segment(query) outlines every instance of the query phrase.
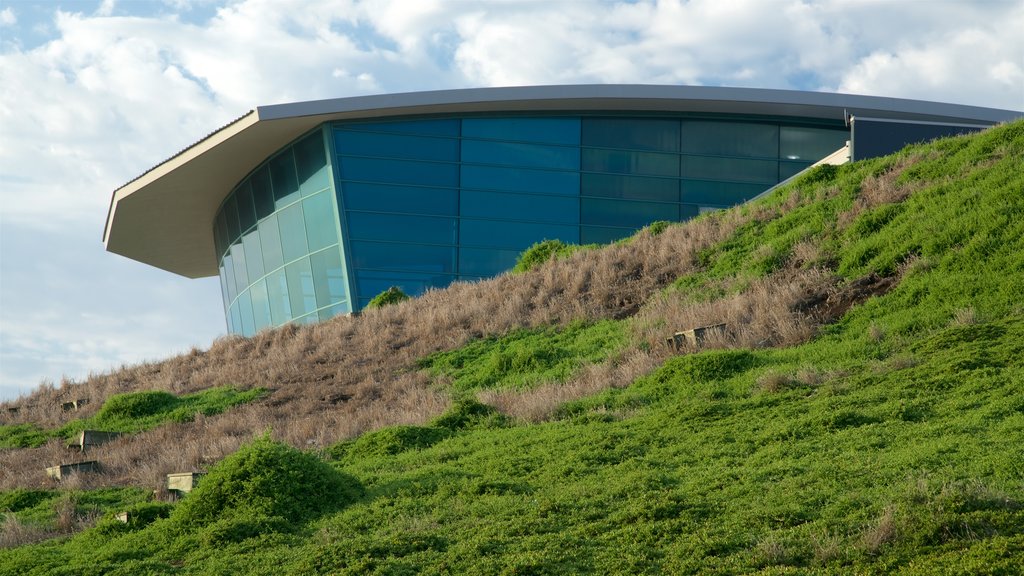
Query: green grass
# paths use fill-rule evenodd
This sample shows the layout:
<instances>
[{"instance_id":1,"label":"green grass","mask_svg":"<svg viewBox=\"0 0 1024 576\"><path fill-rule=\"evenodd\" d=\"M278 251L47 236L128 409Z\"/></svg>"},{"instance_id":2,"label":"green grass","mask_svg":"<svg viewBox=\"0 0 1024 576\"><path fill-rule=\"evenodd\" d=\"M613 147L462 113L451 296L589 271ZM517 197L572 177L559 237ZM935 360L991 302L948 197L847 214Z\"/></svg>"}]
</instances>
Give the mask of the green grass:
<instances>
[{"instance_id":1,"label":"green grass","mask_svg":"<svg viewBox=\"0 0 1024 576\"><path fill-rule=\"evenodd\" d=\"M210 471L233 480L216 500L218 520L181 528L191 508L207 509L207 495L178 505L168 518L113 530L108 522L74 537L0 552L0 574L172 573L177 574L515 574L802 573L1016 574L1024 561L1024 224L1024 122L969 138L943 140L900 178L920 188L898 208L881 205L839 226L862 181L894 164L894 157L815 172L790 188L819 201L743 227L731 238L705 252L703 269L674 287L684 298L692 287L717 286L724 292L777 268L788 248L805 239L817 243L842 277L889 272L909 257L917 258L893 291L862 303L808 344L783 349L714 351L674 358L626 388L610 390L563 406L556 421L516 426L468 398L429 425L384 428L327 450L334 472L312 456L260 440ZM629 343L622 322L515 333L430 357L423 365L462 394L486 388L524 388L564 378L584 361L600 361ZM280 486L290 504L277 511L262 486ZM325 494L323 510L309 512L307 494ZM766 205L781 205L786 190L764 200ZM238 463L266 462L267 473ZM836 188L826 200L821 186Z\"/></svg>"}]
</instances>

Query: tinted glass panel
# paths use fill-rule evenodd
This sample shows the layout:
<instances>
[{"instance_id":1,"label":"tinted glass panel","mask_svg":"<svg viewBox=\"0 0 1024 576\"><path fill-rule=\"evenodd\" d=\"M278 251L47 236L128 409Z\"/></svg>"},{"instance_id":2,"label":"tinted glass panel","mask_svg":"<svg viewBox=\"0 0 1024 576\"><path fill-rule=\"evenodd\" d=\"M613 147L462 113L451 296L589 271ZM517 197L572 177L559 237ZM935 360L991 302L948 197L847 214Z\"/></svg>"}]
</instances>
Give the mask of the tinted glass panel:
<instances>
[{"instance_id":1,"label":"tinted glass panel","mask_svg":"<svg viewBox=\"0 0 1024 576\"><path fill-rule=\"evenodd\" d=\"M264 266L264 271L270 271L280 267L284 264L284 259L282 249L277 215L274 215L260 222L258 229Z\"/></svg>"},{"instance_id":2,"label":"tinted glass panel","mask_svg":"<svg viewBox=\"0 0 1024 576\"><path fill-rule=\"evenodd\" d=\"M547 146L543 145L475 140L464 140L462 144L462 161L474 163L510 165L572 170L578 169L580 162L580 155L579 148L573 147Z\"/></svg>"},{"instance_id":3,"label":"tinted glass panel","mask_svg":"<svg viewBox=\"0 0 1024 576\"><path fill-rule=\"evenodd\" d=\"M677 220L679 213L678 204L666 204L593 198L585 198L581 200L582 222L588 225L595 225L618 226L638 228L656 220Z\"/></svg>"},{"instance_id":4,"label":"tinted glass panel","mask_svg":"<svg viewBox=\"0 0 1024 576\"><path fill-rule=\"evenodd\" d=\"M274 202L270 179L269 169L264 165L255 172L251 178L252 189L257 218L260 219L267 217L274 211Z\"/></svg>"},{"instance_id":5,"label":"tinted glass panel","mask_svg":"<svg viewBox=\"0 0 1024 576\"><path fill-rule=\"evenodd\" d=\"M664 176L679 176L679 156L671 154L600 149L583 149L582 169L587 171Z\"/></svg>"},{"instance_id":6,"label":"tinted glass panel","mask_svg":"<svg viewBox=\"0 0 1024 576\"><path fill-rule=\"evenodd\" d=\"M218 261L220 260L228 243L225 232L226 228L226 223L222 229L221 223L223 222L223 213L221 210L218 214L213 227L215 246L215 251Z\"/></svg>"},{"instance_id":7,"label":"tinted glass panel","mask_svg":"<svg viewBox=\"0 0 1024 576\"><path fill-rule=\"evenodd\" d=\"M339 154L358 156L372 156L426 160L457 161L459 157L459 143L457 139L422 136L403 135L337 130L335 134L336 149Z\"/></svg>"},{"instance_id":8,"label":"tinted glass panel","mask_svg":"<svg viewBox=\"0 0 1024 576\"><path fill-rule=\"evenodd\" d=\"M779 173L780 181L787 179L797 174L812 165L811 163L799 162L790 162L782 161L779 165Z\"/></svg>"},{"instance_id":9,"label":"tinted glass panel","mask_svg":"<svg viewBox=\"0 0 1024 576\"><path fill-rule=\"evenodd\" d=\"M679 121L673 120L622 118L583 118L582 123L582 145L589 146L675 152L679 150L680 130Z\"/></svg>"},{"instance_id":10,"label":"tinted glass panel","mask_svg":"<svg viewBox=\"0 0 1024 576\"><path fill-rule=\"evenodd\" d=\"M296 204L278 212L278 218L284 262L289 262L308 253L307 247L303 213L301 204Z\"/></svg>"},{"instance_id":11,"label":"tinted glass panel","mask_svg":"<svg viewBox=\"0 0 1024 576\"><path fill-rule=\"evenodd\" d=\"M272 325L270 305L267 290L266 284L262 279L251 287L249 291L251 296L252 304L252 308L255 330L258 331Z\"/></svg>"},{"instance_id":12,"label":"tinted glass panel","mask_svg":"<svg viewBox=\"0 0 1024 576\"><path fill-rule=\"evenodd\" d=\"M579 174L575 172L547 171L543 170L468 165L462 165L462 184L464 188L473 188L512 191L518 191L577 196L579 188Z\"/></svg>"},{"instance_id":13,"label":"tinted glass panel","mask_svg":"<svg viewBox=\"0 0 1024 576\"><path fill-rule=\"evenodd\" d=\"M504 140L540 142L573 145L579 144L580 124L579 119L573 118L488 118L484 119L463 119L462 137L485 138Z\"/></svg>"},{"instance_id":14,"label":"tinted glass panel","mask_svg":"<svg viewBox=\"0 0 1024 576\"><path fill-rule=\"evenodd\" d=\"M242 326L239 311L240 303L236 302L230 307L230 313L228 317L229 323L229 330L233 333L242 333Z\"/></svg>"},{"instance_id":15,"label":"tinted glass panel","mask_svg":"<svg viewBox=\"0 0 1024 576\"><path fill-rule=\"evenodd\" d=\"M298 195L298 185L292 150L288 150L272 159L269 165L276 208L280 208L297 199Z\"/></svg>"},{"instance_id":16,"label":"tinted glass panel","mask_svg":"<svg viewBox=\"0 0 1024 576\"><path fill-rule=\"evenodd\" d=\"M234 262L230 252L224 256L222 262L225 272L225 290L227 293L227 299L229 303L233 301L237 295L238 291L235 282Z\"/></svg>"},{"instance_id":17,"label":"tinted glass panel","mask_svg":"<svg viewBox=\"0 0 1024 576\"><path fill-rule=\"evenodd\" d=\"M347 300L347 294L346 279L342 265L340 252L339 248L332 248L310 255L310 262L312 270L316 303L317 307L323 307Z\"/></svg>"},{"instance_id":18,"label":"tinted glass panel","mask_svg":"<svg viewBox=\"0 0 1024 576\"><path fill-rule=\"evenodd\" d=\"M412 134L421 134L459 137L459 120L417 120L415 121L375 122L338 124L338 126L348 130L360 130Z\"/></svg>"},{"instance_id":19,"label":"tinted glass panel","mask_svg":"<svg viewBox=\"0 0 1024 576\"><path fill-rule=\"evenodd\" d=\"M708 181L684 181L682 185L682 196L684 202L702 205L711 205L730 206L752 198L767 189L770 185L760 184L750 184Z\"/></svg>"},{"instance_id":20,"label":"tinted glass panel","mask_svg":"<svg viewBox=\"0 0 1024 576\"><path fill-rule=\"evenodd\" d=\"M727 122L683 121L682 149L683 153L774 158L778 156L778 141L779 135L778 126L773 125Z\"/></svg>"},{"instance_id":21,"label":"tinted glass panel","mask_svg":"<svg viewBox=\"0 0 1024 576\"><path fill-rule=\"evenodd\" d=\"M689 204L680 204L680 220L687 220L695 217L699 215L700 211L698 206Z\"/></svg>"},{"instance_id":22,"label":"tinted glass panel","mask_svg":"<svg viewBox=\"0 0 1024 576\"><path fill-rule=\"evenodd\" d=\"M290 306L293 318L316 310L316 298L311 268L308 258L303 258L290 264L285 267Z\"/></svg>"},{"instance_id":23,"label":"tinted glass panel","mask_svg":"<svg viewBox=\"0 0 1024 576\"><path fill-rule=\"evenodd\" d=\"M226 219L228 234L227 241L230 243L235 241L239 236L241 231L239 225L236 196L232 195L225 204L223 209Z\"/></svg>"},{"instance_id":24,"label":"tinted glass panel","mask_svg":"<svg viewBox=\"0 0 1024 576\"><path fill-rule=\"evenodd\" d=\"M534 221L570 224L579 224L579 201L577 197L491 192L464 190L460 196L462 217L477 217L510 220L530 220Z\"/></svg>"},{"instance_id":25,"label":"tinted glass panel","mask_svg":"<svg viewBox=\"0 0 1024 576\"><path fill-rule=\"evenodd\" d=\"M585 226L581 228L581 243L586 244L607 244L632 235L636 229L626 228L610 228L590 226Z\"/></svg>"},{"instance_id":26,"label":"tinted glass panel","mask_svg":"<svg viewBox=\"0 0 1024 576\"><path fill-rule=\"evenodd\" d=\"M243 245L245 253L250 256L246 259L246 263L248 283L252 283L263 277L265 273L263 263L261 256L261 244L258 230L254 229L243 236Z\"/></svg>"},{"instance_id":27,"label":"tinted glass panel","mask_svg":"<svg viewBox=\"0 0 1024 576\"><path fill-rule=\"evenodd\" d=\"M248 280L246 264L246 256L242 244L238 243L231 246L231 252L234 265L235 283L237 294L241 294L246 288L248 284Z\"/></svg>"},{"instance_id":28,"label":"tinted glass panel","mask_svg":"<svg viewBox=\"0 0 1024 576\"><path fill-rule=\"evenodd\" d=\"M335 210L330 191L325 191L305 199L302 204L309 252L312 252L333 244L337 244L339 240L335 220Z\"/></svg>"},{"instance_id":29,"label":"tinted glass panel","mask_svg":"<svg viewBox=\"0 0 1024 576\"><path fill-rule=\"evenodd\" d=\"M252 336L255 332L255 327L253 317L252 303L249 291L240 294L238 301L238 306L241 324L241 333L245 336Z\"/></svg>"},{"instance_id":30,"label":"tinted glass panel","mask_svg":"<svg viewBox=\"0 0 1024 576\"><path fill-rule=\"evenodd\" d=\"M455 277L448 275L442 275L419 273L395 272L386 272L365 270L359 272L357 283L359 294L367 299L371 299L392 286L399 286L407 295L416 296L421 294L430 288L447 286Z\"/></svg>"},{"instance_id":31,"label":"tinted glass panel","mask_svg":"<svg viewBox=\"0 0 1024 576\"><path fill-rule=\"evenodd\" d=\"M356 210L390 212L401 212L443 215L456 215L458 192L454 189L384 185L349 182L342 185L346 210Z\"/></svg>"},{"instance_id":32,"label":"tinted glass panel","mask_svg":"<svg viewBox=\"0 0 1024 576\"><path fill-rule=\"evenodd\" d=\"M230 304L230 300L229 296L227 292L227 277L224 265L222 263L219 267L219 277L221 286L222 294L222 300L224 307L226 313Z\"/></svg>"},{"instance_id":33,"label":"tinted glass panel","mask_svg":"<svg viewBox=\"0 0 1024 576\"><path fill-rule=\"evenodd\" d=\"M849 138L849 133L844 130L833 130L817 128L794 127L782 126L780 136L780 158L794 160L804 160L813 163L825 157L843 147Z\"/></svg>"},{"instance_id":34,"label":"tinted glass panel","mask_svg":"<svg viewBox=\"0 0 1024 576\"><path fill-rule=\"evenodd\" d=\"M455 263L455 247L359 241L351 241L354 268L391 269L439 273L454 273Z\"/></svg>"},{"instance_id":35,"label":"tinted glass panel","mask_svg":"<svg viewBox=\"0 0 1024 576\"><path fill-rule=\"evenodd\" d=\"M362 158L342 157L340 161L340 171L342 179L383 183L406 184L453 187L458 185L458 164L450 164L370 158Z\"/></svg>"},{"instance_id":36,"label":"tinted glass panel","mask_svg":"<svg viewBox=\"0 0 1024 576\"><path fill-rule=\"evenodd\" d=\"M459 275L484 276L493 276L511 269L515 265L521 250L508 250L477 248L460 248L459 253Z\"/></svg>"},{"instance_id":37,"label":"tinted glass panel","mask_svg":"<svg viewBox=\"0 0 1024 576\"><path fill-rule=\"evenodd\" d=\"M583 174L581 194L587 196L671 202L679 201L679 181L675 179L595 174Z\"/></svg>"},{"instance_id":38,"label":"tinted glass panel","mask_svg":"<svg viewBox=\"0 0 1024 576\"><path fill-rule=\"evenodd\" d=\"M757 182L773 184L777 182L778 170L778 161L724 158L684 156L682 160L682 173L684 177L700 179Z\"/></svg>"},{"instance_id":39,"label":"tinted glass panel","mask_svg":"<svg viewBox=\"0 0 1024 576\"><path fill-rule=\"evenodd\" d=\"M242 187L235 192L241 232L245 232L255 225L256 221L256 215L253 203L252 190L250 185L247 181Z\"/></svg>"},{"instance_id":40,"label":"tinted glass panel","mask_svg":"<svg viewBox=\"0 0 1024 576\"><path fill-rule=\"evenodd\" d=\"M267 275L266 283L271 314L271 318L274 325L282 325L292 317L290 305L286 275L284 269L280 269Z\"/></svg>"},{"instance_id":41,"label":"tinted glass panel","mask_svg":"<svg viewBox=\"0 0 1024 576\"><path fill-rule=\"evenodd\" d=\"M488 247L521 250L543 239L557 239L569 243L578 243L579 239L578 227L553 224L475 220L463 218L460 223L460 243L464 246Z\"/></svg>"},{"instance_id":42,"label":"tinted glass panel","mask_svg":"<svg viewBox=\"0 0 1024 576\"><path fill-rule=\"evenodd\" d=\"M385 214L349 212L348 217L350 237L354 239L412 242L434 244L454 244L456 240L456 222L455 218Z\"/></svg>"},{"instance_id":43,"label":"tinted glass panel","mask_svg":"<svg viewBox=\"0 0 1024 576\"><path fill-rule=\"evenodd\" d=\"M350 313L353 310L348 302L344 302L339 304L325 308L320 309L318 312L318 317L319 321L324 321L338 315Z\"/></svg>"},{"instance_id":44,"label":"tinted glass panel","mask_svg":"<svg viewBox=\"0 0 1024 576\"><path fill-rule=\"evenodd\" d=\"M313 194L329 186L329 173L327 166L325 147L322 133L318 130L296 144L294 148L295 158L299 187L303 196Z\"/></svg>"}]
</instances>

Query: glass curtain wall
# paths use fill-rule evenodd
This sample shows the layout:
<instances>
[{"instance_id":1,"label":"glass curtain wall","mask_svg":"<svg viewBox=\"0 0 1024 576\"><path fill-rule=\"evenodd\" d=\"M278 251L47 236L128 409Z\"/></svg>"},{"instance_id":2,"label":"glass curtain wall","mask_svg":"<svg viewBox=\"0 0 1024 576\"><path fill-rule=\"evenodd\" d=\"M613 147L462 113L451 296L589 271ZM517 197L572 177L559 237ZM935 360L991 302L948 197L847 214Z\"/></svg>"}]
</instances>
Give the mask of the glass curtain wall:
<instances>
[{"instance_id":1,"label":"glass curtain wall","mask_svg":"<svg viewBox=\"0 0 1024 576\"><path fill-rule=\"evenodd\" d=\"M281 151L255 170L232 191L216 216L214 232L222 290L229 332L249 336L263 328L291 322L315 322L352 310L345 264L339 239L338 211L323 127Z\"/></svg>"}]
</instances>

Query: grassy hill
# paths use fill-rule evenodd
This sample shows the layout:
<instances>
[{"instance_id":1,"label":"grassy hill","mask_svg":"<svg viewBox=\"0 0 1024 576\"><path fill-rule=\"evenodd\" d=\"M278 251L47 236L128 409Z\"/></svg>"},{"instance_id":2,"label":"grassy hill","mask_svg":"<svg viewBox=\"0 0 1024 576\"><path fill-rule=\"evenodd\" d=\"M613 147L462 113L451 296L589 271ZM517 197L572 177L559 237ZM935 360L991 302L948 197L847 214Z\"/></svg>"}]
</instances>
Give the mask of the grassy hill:
<instances>
[{"instance_id":1,"label":"grassy hill","mask_svg":"<svg viewBox=\"0 0 1024 576\"><path fill-rule=\"evenodd\" d=\"M0 418L0 478L0 574L196 573L303 574L804 573L1017 574L1024 565L1024 121L975 135L911 147L894 156L835 168L824 166L757 202L680 225L652 227L617 245L564 251L531 269L477 284L463 284L355 317L216 342L210 349L39 390ZM66 459L60 433L111 414L126 436L91 452L102 472L73 478L59 489L47 485L39 462ZM174 505L147 498L167 472L208 470L196 491ZM678 330L724 323L698 345L666 346L665 339ZM191 415L174 410L199 403L207 389L226 397ZM91 401L80 410L64 412L59 402L80 397ZM126 508L134 514L126 525L112 515Z\"/></svg>"}]
</instances>

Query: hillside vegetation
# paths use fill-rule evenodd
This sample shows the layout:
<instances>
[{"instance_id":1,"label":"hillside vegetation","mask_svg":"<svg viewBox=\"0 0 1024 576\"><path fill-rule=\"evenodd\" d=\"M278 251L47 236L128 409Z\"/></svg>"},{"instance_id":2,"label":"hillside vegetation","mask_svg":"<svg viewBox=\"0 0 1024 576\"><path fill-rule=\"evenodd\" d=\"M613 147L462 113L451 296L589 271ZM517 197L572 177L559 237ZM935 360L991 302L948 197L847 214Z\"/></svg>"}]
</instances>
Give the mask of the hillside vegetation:
<instances>
[{"instance_id":1,"label":"hillside vegetation","mask_svg":"<svg viewBox=\"0 0 1024 576\"><path fill-rule=\"evenodd\" d=\"M815 170L757 202L678 225L653 225L627 241L605 247L553 248L512 275L451 288L315 326L291 327L217 342L208 350L43 388L0 411L0 439L31 430L40 435L97 420L117 394L167 392L164 401L215 389L252 394L218 412L154 420L89 453L102 470L49 485L40 463L71 461L60 440L34 436L0 452L0 574L322 574L803 573L1017 574L1024 556L1024 121L977 134L911 147L891 157ZM207 470L197 489L175 505L145 498L167 472ZM675 331L721 324L699 343L665 344ZM63 411L61 401L89 398L79 410ZM129 510L128 524L112 515Z\"/></svg>"}]
</instances>

